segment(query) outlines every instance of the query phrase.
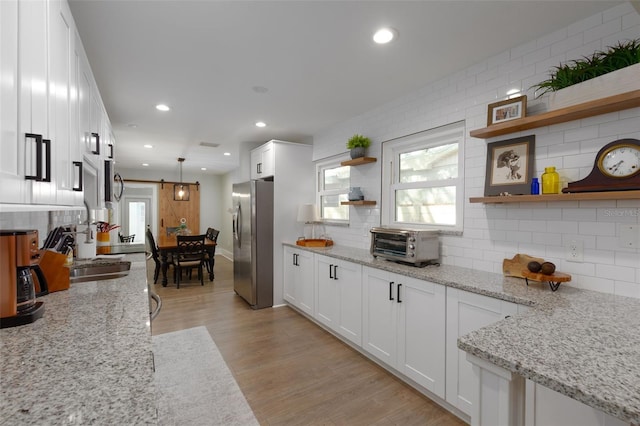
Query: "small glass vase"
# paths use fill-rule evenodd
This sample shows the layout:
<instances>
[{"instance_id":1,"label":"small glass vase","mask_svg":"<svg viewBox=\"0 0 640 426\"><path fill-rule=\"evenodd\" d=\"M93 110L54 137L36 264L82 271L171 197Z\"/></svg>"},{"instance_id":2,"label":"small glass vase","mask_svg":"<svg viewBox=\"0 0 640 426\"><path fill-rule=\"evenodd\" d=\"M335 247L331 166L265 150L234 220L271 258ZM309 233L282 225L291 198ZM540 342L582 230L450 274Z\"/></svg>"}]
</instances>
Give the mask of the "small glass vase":
<instances>
[{"instance_id":1,"label":"small glass vase","mask_svg":"<svg viewBox=\"0 0 640 426\"><path fill-rule=\"evenodd\" d=\"M362 192L360 187L351 187L349 192L348 195L348 200L351 201L355 201L364 200L364 196Z\"/></svg>"}]
</instances>

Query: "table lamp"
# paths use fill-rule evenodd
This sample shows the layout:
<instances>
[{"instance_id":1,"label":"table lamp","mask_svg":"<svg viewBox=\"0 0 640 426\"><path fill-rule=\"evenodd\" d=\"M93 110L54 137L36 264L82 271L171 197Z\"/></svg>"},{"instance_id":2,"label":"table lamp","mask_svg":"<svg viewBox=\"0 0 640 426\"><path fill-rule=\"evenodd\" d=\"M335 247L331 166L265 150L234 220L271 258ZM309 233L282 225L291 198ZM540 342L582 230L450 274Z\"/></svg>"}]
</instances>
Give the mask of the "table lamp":
<instances>
[{"instance_id":1,"label":"table lamp","mask_svg":"<svg viewBox=\"0 0 640 426\"><path fill-rule=\"evenodd\" d=\"M311 239L315 239L315 223L318 219L318 216L316 212L316 208L314 204L301 204L298 209L297 221L305 223L304 239L307 240L306 225L311 225Z\"/></svg>"}]
</instances>

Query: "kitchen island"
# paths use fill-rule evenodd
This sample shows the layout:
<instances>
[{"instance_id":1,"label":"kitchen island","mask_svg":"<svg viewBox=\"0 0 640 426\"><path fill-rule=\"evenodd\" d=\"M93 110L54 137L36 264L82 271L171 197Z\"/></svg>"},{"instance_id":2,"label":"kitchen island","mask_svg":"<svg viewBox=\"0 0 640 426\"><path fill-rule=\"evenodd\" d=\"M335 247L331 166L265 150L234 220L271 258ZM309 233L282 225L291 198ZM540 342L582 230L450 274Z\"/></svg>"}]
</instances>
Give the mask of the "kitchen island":
<instances>
[{"instance_id":1,"label":"kitchen island","mask_svg":"<svg viewBox=\"0 0 640 426\"><path fill-rule=\"evenodd\" d=\"M284 242L284 245L386 271L443 285L450 289L456 289L526 306L530 308L460 337L456 345L471 355L516 375L566 396L627 423L640 424L640 317L640 300L574 288L566 284L560 285L558 291L552 292L547 284L530 282L528 287L522 279L447 265L433 265L420 268L373 258L367 250L336 246L325 248L310 248ZM451 361L448 351L447 364Z\"/></svg>"},{"instance_id":2,"label":"kitchen island","mask_svg":"<svg viewBox=\"0 0 640 426\"><path fill-rule=\"evenodd\" d=\"M45 311L43 317L31 324L0 330L0 417L2 424L21 425L62 424L72 425L99 424L157 424L155 389L153 379L153 366L145 260L144 254L129 254L124 259L132 262L128 276L116 279L72 283L68 290L52 293L37 299L44 302Z\"/></svg>"}]
</instances>

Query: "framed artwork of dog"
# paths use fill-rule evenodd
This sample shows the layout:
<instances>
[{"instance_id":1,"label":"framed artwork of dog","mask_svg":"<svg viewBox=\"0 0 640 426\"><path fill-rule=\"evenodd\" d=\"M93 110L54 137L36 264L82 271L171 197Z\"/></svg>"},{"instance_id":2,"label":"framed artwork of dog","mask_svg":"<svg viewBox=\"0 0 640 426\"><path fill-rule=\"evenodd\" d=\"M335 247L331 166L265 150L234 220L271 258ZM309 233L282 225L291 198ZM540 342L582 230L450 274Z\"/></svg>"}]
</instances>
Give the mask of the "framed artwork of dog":
<instances>
[{"instance_id":1,"label":"framed artwork of dog","mask_svg":"<svg viewBox=\"0 0 640 426\"><path fill-rule=\"evenodd\" d=\"M485 189L485 196L504 195L517 195L530 194L530 187L534 172L535 139L535 135L526 136L487 144L487 157Z\"/></svg>"}]
</instances>

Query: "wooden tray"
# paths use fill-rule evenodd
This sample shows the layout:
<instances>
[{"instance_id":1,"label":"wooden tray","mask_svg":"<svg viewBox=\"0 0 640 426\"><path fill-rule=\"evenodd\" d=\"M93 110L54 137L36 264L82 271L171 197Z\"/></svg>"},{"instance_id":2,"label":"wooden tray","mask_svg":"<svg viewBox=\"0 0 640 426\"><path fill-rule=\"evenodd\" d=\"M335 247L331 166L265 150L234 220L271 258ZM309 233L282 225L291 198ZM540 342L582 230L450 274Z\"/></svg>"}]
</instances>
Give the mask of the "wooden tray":
<instances>
[{"instance_id":1,"label":"wooden tray","mask_svg":"<svg viewBox=\"0 0 640 426\"><path fill-rule=\"evenodd\" d=\"M310 247L326 247L334 245L332 240L320 239L301 239L296 241L296 245Z\"/></svg>"},{"instance_id":2,"label":"wooden tray","mask_svg":"<svg viewBox=\"0 0 640 426\"><path fill-rule=\"evenodd\" d=\"M534 281L538 281L543 282L543 281L558 282L566 282L571 281L571 275L565 273L559 272L555 272L549 275L538 273L531 272L527 270L523 270L522 273L523 277Z\"/></svg>"}]
</instances>

